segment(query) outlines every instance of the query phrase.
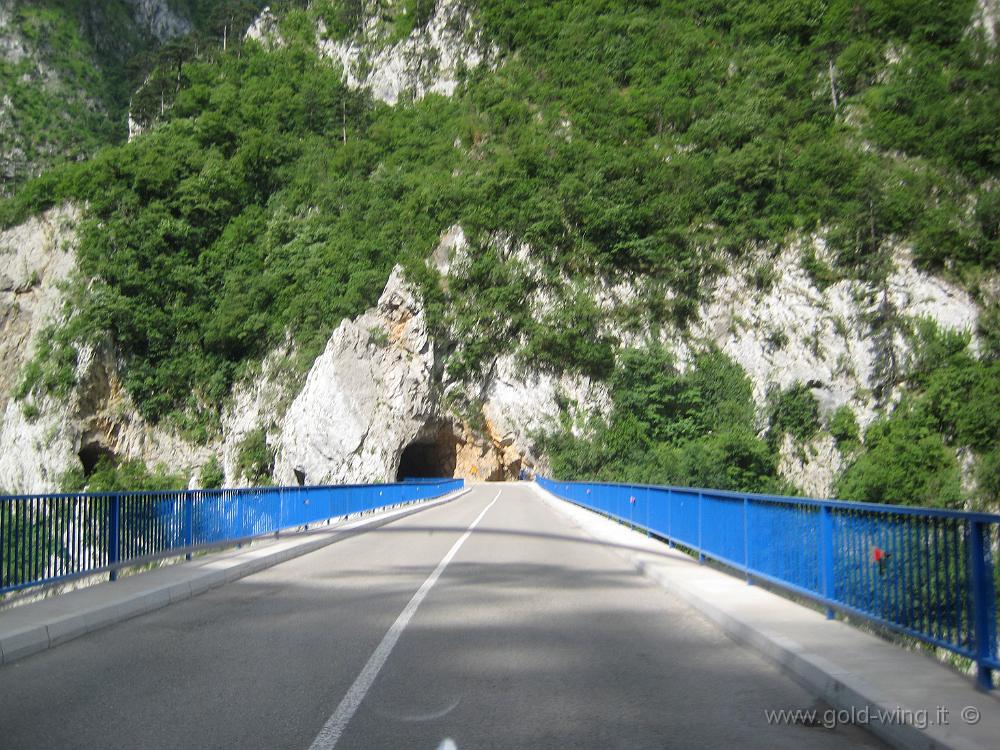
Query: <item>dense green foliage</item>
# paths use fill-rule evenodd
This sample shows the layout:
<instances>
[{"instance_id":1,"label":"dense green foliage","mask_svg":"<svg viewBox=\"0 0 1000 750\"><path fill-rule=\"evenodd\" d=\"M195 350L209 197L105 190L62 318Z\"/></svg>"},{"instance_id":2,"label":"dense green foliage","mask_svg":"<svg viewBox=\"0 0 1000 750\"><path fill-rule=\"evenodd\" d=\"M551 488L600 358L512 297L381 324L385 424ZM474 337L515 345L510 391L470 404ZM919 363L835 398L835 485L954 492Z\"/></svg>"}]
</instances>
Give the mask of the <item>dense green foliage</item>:
<instances>
[{"instance_id":1,"label":"dense green foliage","mask_svg":"<svg viewBox=\"0 0 1000 750\"><path fill-rule=\"evenodd\" d=\"M83 3L53 2L30 3L16 2L11 9L11 30L16 29L30 51L37 51L42 59L7 57L0 59L0 93L9 98L10 122L0 129L0 154L17 148L23 152L22 163L14 164L11 184L3 187L8 190L33 171L59 160L92 154L98 147L114 140L117 118L108 116L111 102L122 95L119 71L124 61L105 58L95 64L97 54L95 34L81 27ZM48 70L55 71L56 82L43 83L37 69L38 61ZM127 27L123 2L119 7L107 10L122 27ZM129 47L133 41L125 39L124 46ZM119 131L124 134L123 119ZM123 47L108 45L116 50Z\"/></svg>"},{"instance_id":2,"label":"dense green foliage","mask_svg":"<svg viewBox=\"0 0 1000 750\"><path fill-rule=\"evenodd\" d=\"M128 460L118 463L107 457L102 457L97 463L90 475L84 476L82 469L68 473L60 480L64 492L117 492L167 490L184 490L188 484L182 475L172 474L167 467L160 465L151 470L140 460Z\"/></svg>"},{"instance_id":3,"label":"dense green foliage","mask_svg":"<svg viewBox=\"0 0 1000 750\"><path fill-rule=\"evenodd\" d=\"M433 125L443 116L432 107L393 112L345 89L336 71L297 47L282 53L250 53L184 66L186 85L178 94L167 122L133 144L104 152L84 165L50 173L19 196L19 203L33 194L44 203L63 193L90 198L89 219L81 229L79 268L99 283L83 298L74 318L58 333L51 349L64 351L81 338L108 334L127 358L126 385L146 415L158 419L176 409L211 415L221 404L241 366L256 361L290 330L298 334L305 362L316 356L334 326L345 316L356 314L375 301L394 261L422 259L443 225L455 218L451 186L420 166L448 156L454 134ZM73 357L63 355L29 370L26 386L64 384ZM349 115L347 144L342 142L341 111Z\"/></svg>"},{"instance_id":4,"label":"dense green foliage","mask_svg":"<svg viewBox=\"0 0 1000 750\"><path fill-rule=\"evenodd\" d=\"M200 483L202 488L207 489L216 489L221 488L225 480L224 471L217 457L213 456L209 460L201 469L200 474Z\"/></svg>"},{"instance_id":5,"label":"dense green foliage","mask_svg":"<svg viewBox=\"0 0 1000 750\"><path fill-rule=\"evenodd\" d=\"M934 3L917 0L670 0L629 3L600 0L480 0L472 5L486 39L498 49L498 65L464 72L457 94L389 107L344 87L335 68L315 55L315 24L321 16L331 36L347 37L365 21L362 2L318 2L282 13L283 47L268 51L252 43L220 49L218 31L247 8L228 4L209 42L186 40L165 48L135 104L158 123L141 139L44 175L0 207L0 224L8 225L66 198L89 203L79 252L82 277L70 316L27 372L21 392L64 389L72 382L73 346L83 338L109 338L125 360L125 385L147 417L172 417L205 438L235 378L291 332L307 364L339 321L373 303L393 263L403 262L424 288L438 333L451 331L449 373L475 382L499 352L514 350L533 365L609 379L615 408L607 423L592 423L587 440L550 437L557 466L575 474L654 479L752 489L775 488L775 439L786 432L804 441L821 426L815 401L804 386L777 396L770 417L770 443L758 439L745 377L716 353L704 353L693 369L681 375L662 351L619 352L587 285L640 276L654 292L615 312L626 324L683 326L697 310L703 280L751 249L779 246L800 232L821 232L836 252L831 264L806 256L805 267L820 288L847 277L882 279L893 240L910 240L921 267L954 275L976 293L982 273L1000 265L1000 57L967 29L974 0ZM953 387L972 403L997 403L995 366L957 352L945 368L932 363L908 384L917 394L888 422L865 435L870 449L849 471L840 489L852 497L885 496L886 471L906 468L911 496L954 503L953 467L945 455L960 444L994 456L997 432L986 414L936 399ZM471 239L471 256L442 289L423 263L443 230L460 222ZM435 5L427 0L376 4L396 40L427 22ZM929 450L926 478L893 451L910 439ZM830 422L840 442L856 441L856 432L844 415ZM531 305L537 294L557 302L542 314ZM1000 341L995 311L983 339ZM533 269L511 250L530 246Z\"/></svg>"},{"instance_id":6,"label":"dense green foliage","mask_svg":"<svg viewBox=\"0 0 1000 750\"><path fill-rule=\"evenodd\" d=\"M141 103L142 95L133 103L133 94L152 71L164 70L179 52L188 56L223 34L224 27L243 28L263 3L253 0L175 0L169 3L179 16L191 22L194 30L190 37L163 45L136 19L134 5L126 0L15 0L9 4L10 24L0 35L12 39L15 50L23 47L26 54L0 58L0 92L11 99L0 111L10 110L10 121L0 126L0 155L17 148L23 153L2 187L6 193L15 191L25 177L61 162L90 156L103 146L126 140L129 105ZM141 93L155 98L158 79L154 72Z\"/></svg>"},{"instance_id":7,"label":"dense green foliage","mask_svg":"<svg viewBox=\"0 0 1000 750\"><path fill-rule=\"evenodd\" d=\"M701 353L687 372L681 373L666 350L657 349L623 350L618 356L618 367L610 378L613 411L607 420L592 418L583 427L585 438L573 438L570 424L543 440L557 476L650 482L753 491L775 491L786 488L776 475L776 456L768 444L755 435L750 381L740 367L716 350Z\"/></svg>"},{"instance_id":8,"label":"dense green foliage","mask_svg":"<svg viewBox=\"0 0 1000 750\"><path fill-rule=\"evenodd\" d=\"M251 432L243 439L238 448L236 471L238 476L244 477L253 485L266 484L270 482L273 471L275 457L273 448L267 445L265 430L259 429Z\"/></svg>"},{"instance_id":9,"label":"dense green foliage","mask_svg":"<svg viewBox=\"0 0 1000 750\"><path fill-rule=\"evenodd\" d=\"M849 449L857 446L860 439L860 429L853 411L849 406L843 405L833 412L829 421L829 432L841 449Z\"/></svg>"},{"instance_id":10,"label":"dense green foliage","mask_svg":"<svg viewBox=\"0 0 1000 750\"><path fill-rule=\"evenodd\" d=\"M940 435L931 429L922 415L909 413L900 410L890 419L871 426L865 434L866 451L850 468L838 483L837 496L844 499L872 502L945 507L959 505L961 498L958 468L954 453L948 450Z\"/></svg>"},{"instance_id":11,"label":"dense green foliage","mask_svg":"<svg viewBox=\"0 0 1000 750\"><path fill-rule=\"evenodd\" d=\"M960 506L963 499L954 448L968 448L983 457L979 465L977 480L979 491L974 500L983 505L996 502L1000 485L1000 464L997 460L1000 428L1000 361L978 359L969 351L969 336L940 331L930 321L923 321L918 332L916 354L911 370L908 395L891 415L869 427L865 435L865 452L849 468L838 485L838 494L847 499L939 506Z\"/></svg>"},{"instance_id":12,"label":"dense green foliage","mask_svg":"<svg viewBox=\"0 0 1000 750\"><path fill-rule=\"evenodd\" d=\"M799 384L779 393L771 394L769 422L771 427L770 434L772 442L777 443L785 433L789 433L794 437L801 441L811 438L820 429L819 406L810 389L806 385Z\"/></svg>"}]
</instances>

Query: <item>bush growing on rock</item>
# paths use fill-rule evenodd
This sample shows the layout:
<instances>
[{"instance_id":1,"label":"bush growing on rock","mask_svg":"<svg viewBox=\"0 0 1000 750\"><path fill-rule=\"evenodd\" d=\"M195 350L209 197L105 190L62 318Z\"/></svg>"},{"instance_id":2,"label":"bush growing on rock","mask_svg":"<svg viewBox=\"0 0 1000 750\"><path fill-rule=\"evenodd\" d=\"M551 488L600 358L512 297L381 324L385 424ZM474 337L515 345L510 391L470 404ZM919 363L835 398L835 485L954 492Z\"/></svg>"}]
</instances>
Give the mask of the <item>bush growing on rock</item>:
<instances>
[{"instance_id":1,"label":"bush growing on rock","mask_svg":"<svg viewBox=\"0 0 1000 750\"><path fill-rule=\"evenodd\" d=\"M846 404L838 408L830 418L829 431L831 435L842 449L855 447L858 443L860 438L860 429L852 409Z\"/></svg>"},{"instance_id":2,"label":"bush growing on rock","mask_svg":"<svg viewBox=\"0 0 1000 750\"><path fill-rule=\"evenodd\" d=\"M200 483L203 488L208 489L216 489L221 488L225 480L224 472L220 463L217 457L212 456L201 469L200 474Z\"/></svg>"}]
</instances>

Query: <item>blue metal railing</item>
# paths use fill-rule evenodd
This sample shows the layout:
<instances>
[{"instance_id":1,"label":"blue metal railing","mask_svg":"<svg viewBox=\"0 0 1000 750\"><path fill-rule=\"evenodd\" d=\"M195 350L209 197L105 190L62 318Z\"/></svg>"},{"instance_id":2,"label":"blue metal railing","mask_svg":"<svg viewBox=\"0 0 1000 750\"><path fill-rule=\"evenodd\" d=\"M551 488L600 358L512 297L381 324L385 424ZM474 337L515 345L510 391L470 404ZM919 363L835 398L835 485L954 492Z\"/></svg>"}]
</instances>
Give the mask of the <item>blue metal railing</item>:
<instances>
[{"instance_id":1,"label":"blue metal railing","mask_svg":"<svg viewBox=\"0 0 1000 750\"><path fill-rule=\"evenodd\" d=\"M744 572L748 581L757 578L824 604L831 619L835 610L861 617L976 661L978 685L992 688L992 670L999 669L997 585L1000 580L1000 515L750 494L691 488L555 481L541 478L537 482L556 496L624 522L693 551L702 562L707 557Z\"/></svg>"},{"instance_id":2,"label":"blue metal railing","mask_svg":"<svg viewBox=\"0 0 1000 750\"><path fill-rule=\"evenodd\" d=\"M293 487L84 494L59 494L0 497L0 594L110 570L112 580L120 568L162 557L188 553L196 549L238 542L258 536L395 505L439 497L463 487L462 479L444 479L394 484Z\"/></svg>"}]
</instances>

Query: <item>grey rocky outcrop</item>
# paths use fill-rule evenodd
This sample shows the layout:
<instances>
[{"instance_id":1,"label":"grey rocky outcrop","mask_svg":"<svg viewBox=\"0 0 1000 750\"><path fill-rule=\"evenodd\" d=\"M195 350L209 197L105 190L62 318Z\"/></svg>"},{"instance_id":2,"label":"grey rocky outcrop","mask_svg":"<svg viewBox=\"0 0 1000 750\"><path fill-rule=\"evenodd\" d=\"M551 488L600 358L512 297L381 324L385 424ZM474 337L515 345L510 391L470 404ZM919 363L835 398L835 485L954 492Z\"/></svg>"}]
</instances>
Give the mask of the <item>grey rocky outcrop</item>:
<instances>
[{"instance_id":1,"label":"grey rocky outcrop","mask_svg":"<svg viewBox=\"0 0 1000 750\"><path fill-rule=\"evenodd\" d=\"M460 71L473 69L489 61L496 54L485 42L472 21L468 6L457 0L439 0L426 24L413 30L404 40L393 43L386 41L392 29L386 29L377 14L369 16L357 37L341 40L327 38L325 26L320 28L320 54L340 64L348 85L354 88L370 88L373 97L389 104L408 98L419 100L431 92L451 96L458 84Z\"/></svg>"},{"instance_id":2,"label":"grey rocky outcrop","mask_svg":"<svg viewBox=\"0 0 1000 750\"><path fill-rule=\"evenodd\" d=\"M78 207L67 205L49 210L19 226L0 233L0 308L0 489L13 492L45 492L58 490L65 473L101 456L138 459L151 466L164 463L173 473L190 473L210 456L210 449L189 444L177 436L144 421L121 384L117 359L109 345L79 344L73 386L65 396L53 397L36 390L21 399L15 397L27 363L34 357L45 330L64 316L64 289L75 269L76 230L81 214Z\"/></svg>"},{"instance_id":3,"label":"grey rocky outcrop","mask_svg":"<svg viewBox=\"0 0 1000 750\"><path fill-rule=\"evenodd\" d=\"M376 307L355 320L344 320L331 337L323 354L313 364L303 389L286 413L277 456L276 479L283 483L307 482L312 484L393 480L402 451L436 415L433 388L434 351L423 306L415 289L406 282L401 267L395 267Z\"/></svg>"},{"instance_id":4,"label":"grey rocky outcrop","mask_svg":"<svg viewBox=\"0 0 1000 750\"><path fill-rule=\"evenodd\" d=\"M145 29L161 43L188 33L193 29L191 21L180 15L164 0L127 0L132 8L136 22L141 28Z\"/></svg>"}]
</instances>

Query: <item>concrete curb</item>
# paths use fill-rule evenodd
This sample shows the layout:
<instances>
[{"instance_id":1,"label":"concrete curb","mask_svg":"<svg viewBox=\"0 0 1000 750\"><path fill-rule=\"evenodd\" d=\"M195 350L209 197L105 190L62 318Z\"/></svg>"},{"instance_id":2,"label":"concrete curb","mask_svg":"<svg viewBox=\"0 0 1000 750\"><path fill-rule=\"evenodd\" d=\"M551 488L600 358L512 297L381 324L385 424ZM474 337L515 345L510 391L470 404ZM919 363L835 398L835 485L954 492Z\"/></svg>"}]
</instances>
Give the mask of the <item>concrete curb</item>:
<instances>
[{"instance_id":1,"label":"concrete curb","mask_svg":"<svg viewBox=\"0 0 1000 750\"><path fill-rule=\"evenodd\" d=\"M0 665L5 665L86 634L189 598L287 561L313 552L354 535L456 499L472 490L464 489L441 498L413 503L333 527L329 531L309 532L289 536L279 541L241 551L221 553L197 562L169 566L123 578L114 583L100 584L0 612Z\"/></svg>"},{"instance_id":2,"label":"concrete curb","mask_svg":"<svg viewBox=\"0 0 1000 750\"><path fill-rule=\"evenodd\" d=\"M535 485L535 489L545 502L565 516L584 533L598 541L615 544L611 549L641 573L706 617L737 642L753 648L789 674L808 690L835 709L854 712L882 710L889 713L909 705L914 687L935 689L934 679L944 667L918 653L908 652L843 623L831 622L831 626L849 629L851 637L860 642L869 640L880 648L896 649L900 658L912 660L913 672L925 672L931 684L913 685L902 679L903 686L898 692L874 683L863 674L837 663L836 645L821 651L815 645L805 646L779 628L770 628L751 621L740 603L726 598L723 588L741 587L756 596L773 597L788 606L811 612L789 600L756 587L749 587L731 575L705 567L698 568L700 578L718 576L721 584L715 592L711 587L686 585L676 571L677 561L692 562L679 554L670 564L663 561L665 546L648 540L645 536L597 513L563 500ZM863 725L865 729L895 748L929 750L943 748L966 750L994 748L1000 733L992 734L992 727L1000 724L1000 703L994 696L977 691L970 680L966 686L959 675L952 675L959 681L959 691L950 686L955 720L950 726L929 726L922 728L907 722L873 721ZM982 722L979 726L966 727L957 720L960 706L982 706ZM616 543L623 532L636 538L626 547ZM814 613L818 621L827 622L821 614ZM937 703L947 704L942 696ZM704 595L706 589L716 596Z\"/></svg>"}]
</instances>

